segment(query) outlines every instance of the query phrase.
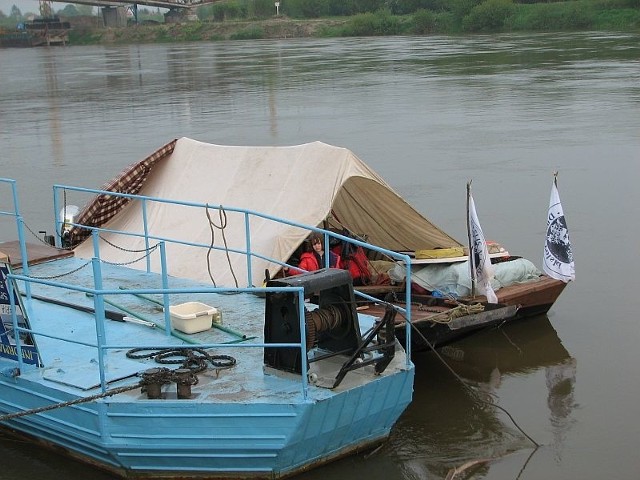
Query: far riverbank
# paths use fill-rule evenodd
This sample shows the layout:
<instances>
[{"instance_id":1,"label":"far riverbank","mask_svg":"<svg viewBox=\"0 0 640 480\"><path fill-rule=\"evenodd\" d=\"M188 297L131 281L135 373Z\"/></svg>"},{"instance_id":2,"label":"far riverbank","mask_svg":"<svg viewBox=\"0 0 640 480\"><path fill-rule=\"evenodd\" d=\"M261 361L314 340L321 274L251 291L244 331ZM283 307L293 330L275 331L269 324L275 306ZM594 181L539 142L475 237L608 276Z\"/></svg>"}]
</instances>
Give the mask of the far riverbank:
<instances>
[{"instance_id":1,"label":"far riverbank","mask_svg":"<svg viewBox=\"0 0 640 480\"><path fill-rule=\"evenodd\" d=\"M189 21L181 23L147 24L132 25L122 28L102 28L80 23L71 31L70 40L71 45L106 44L166 43L194 41L208 41L321 37L336 37L453 34L555 31L640 31L640 8L602 9L578 9L580 2L574 4L564 3L556 4L514 5L503 11L479 12L472 10L470 14L458 19L447 13L436 13L423 9L410 15L392 15L388 10L351 16L313 19L295 19L284 16L279 16L266 19L211 21Z\"/></svg>"}]
</instances>

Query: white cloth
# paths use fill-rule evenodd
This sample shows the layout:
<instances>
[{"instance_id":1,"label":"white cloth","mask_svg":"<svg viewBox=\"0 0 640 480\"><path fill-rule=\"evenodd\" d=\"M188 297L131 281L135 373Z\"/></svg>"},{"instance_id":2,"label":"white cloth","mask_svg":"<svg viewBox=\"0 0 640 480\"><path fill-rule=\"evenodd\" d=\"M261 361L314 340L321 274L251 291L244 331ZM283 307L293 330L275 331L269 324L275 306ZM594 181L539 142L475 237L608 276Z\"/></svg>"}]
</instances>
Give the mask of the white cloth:
<instances>
[{"instance_id":1,"label":"white cloth","mask_svg":"<svg viewBox=\"0 0 640 480\"><path fill-rule=\"evenodd\" d=\"M489 303L497 303L497 297L491 286L491 281L494 276L494 272L489 255L484 235L481 228L477 215L472 195L469 192L469 218L468 218L471 241L470 250L470 258L471 278L475 282L479 293L485 295Z\"/></svg>"},{"instance_id":2,"label":"white cloth","mask_svg":"<svg viewBox=\"0 0 640 480\"><path fill-rule=\"evenodd\" d=\"M436 264L421 266L412 266L412 281L429 291L436 290L445 294L450 294L456 297L463 297L471 295L471 283L469 263L466 261L453 264ZM491 284L493 290L497 292L500 288L519 283L523 283L537 279L541 273L530 260L521 258L499 263L493 265L495 274ZM397 282L404 282L404 266L397 265L388 273L391 279Z\"/></svg>"}]
</instances>

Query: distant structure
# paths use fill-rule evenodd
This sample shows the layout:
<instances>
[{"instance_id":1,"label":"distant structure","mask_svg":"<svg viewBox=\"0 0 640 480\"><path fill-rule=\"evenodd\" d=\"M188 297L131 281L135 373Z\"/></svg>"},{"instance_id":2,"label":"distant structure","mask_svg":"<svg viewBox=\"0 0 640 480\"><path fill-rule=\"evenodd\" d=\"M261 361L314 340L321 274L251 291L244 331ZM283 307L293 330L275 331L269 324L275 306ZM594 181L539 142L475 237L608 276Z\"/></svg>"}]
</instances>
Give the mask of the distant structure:
<instances>
[{"instance_id":1,"label":"distant structure","mask_svg":"<svg viewBox=\"0 0 640 480\"><path fill-rule=\"evenodd\" d=\"M140 0L133 3L129 1L111 0L64 0L65 3L70 3L95 6L101 8L104 25L110 27L122 27L127 25L127 9L131 8L135 21L137 21L137 9L138 5L163 8L170 10L165 15L165 22L170 23L176 23L195 19L195 9L200 6L217 3L223 0ZM51 0L40 0L40 11L43 16L43 8L51 10Z\"/></svg>"}]
</instances>

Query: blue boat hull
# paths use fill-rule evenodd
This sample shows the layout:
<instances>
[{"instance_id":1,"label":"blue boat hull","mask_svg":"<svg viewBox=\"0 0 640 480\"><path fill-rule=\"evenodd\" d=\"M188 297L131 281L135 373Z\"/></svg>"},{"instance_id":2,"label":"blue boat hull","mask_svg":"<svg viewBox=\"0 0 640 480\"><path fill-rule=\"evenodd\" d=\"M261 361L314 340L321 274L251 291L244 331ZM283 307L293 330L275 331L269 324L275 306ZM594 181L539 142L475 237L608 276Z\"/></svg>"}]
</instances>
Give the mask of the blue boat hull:
<instances>
[{"instance_id":1,"label":"blue boat hull","mask_svg":"<svg viewBox=\"0 0 640 480\"><path fill-rule=\"evenodd\" d=\"M295 474L334 459L375 445L387 438L392 427L411 400L413 380L413 367L409 371L385 377L366 386L310 402L231 404L208 403L197 397L192 400L151 400L134 391L138 398L130 401L114 398L106 398L94 403L65 407L8 421L5 426L27 435L50 447L63 448L71 456L122 476L133 477L187 477L228 478L234 476L257 478L274 478ZM73 397L30 381L18 378L0 381L0 404L4 413L71 401Z\"/></svg>"}]
</instances>

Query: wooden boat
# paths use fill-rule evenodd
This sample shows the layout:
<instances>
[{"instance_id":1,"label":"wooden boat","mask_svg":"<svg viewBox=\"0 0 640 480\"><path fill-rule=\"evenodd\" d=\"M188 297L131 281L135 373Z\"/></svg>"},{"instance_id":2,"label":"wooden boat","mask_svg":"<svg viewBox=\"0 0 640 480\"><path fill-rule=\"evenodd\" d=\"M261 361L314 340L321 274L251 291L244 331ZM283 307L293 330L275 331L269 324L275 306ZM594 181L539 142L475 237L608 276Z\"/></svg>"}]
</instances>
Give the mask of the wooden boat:
<instances>
[{"instance_id":1,"label":"wooden boat","mask_svg":"<svg viewBox=\"0 0 640 480\"><path fill-rule=\"evenodd\" d=\"M484 296L449 298L435 297L428 294L413 294L412 323L414 333L412 337L412 352L426 351L449 344L482 329L500 326L510 322L547 313L559 296L565 287L566 283L541 274L537 279L531 280L523 284L516 284L504 287L497 291L498 304L489 304ZM405 346L405 318L400 312L396 318L396 336ZM384 289L369 289L365 287L363 289L381 297ZM381 305L371 302L370 313L379 312ZM404 303L396 300L392 303L405 307Z\"/></svg>"},{"instance_id":2,"label":"wooden boat","mask_svg":"<svg viewBox=\"0 0 640 480\"><path fill-rule=\"evenodd\" d=\"M428 294L413 294L414 310L418 310L412 315L412 323L419 327L414 329L413 344L413 351L427 350L443 346L484 328L500 326L508 322L545 314L549 311L566 286L566 283L543 274L534 273L522 283L517 282L503 286L496 291L498 304L489 304L483 295L469 295L453 298L444 298L434 297ZM471 305L484 307L463 317L454 317L449 312L444 319L439 311L450 312L460 308L464 309ZM404 345L404 332L401 314L397 318L397 336ZM507 253L504 257L493 255L502 263L498 265L507 266L511 258ZM511 261L520 260L516 258Z\"/></svg>"},{"instance_id":3,"label":"wooden boat","mask_svg":"<svg viewBox=\"0 0 640 480\"><path fill-rule=\"evenodd\" d=\"M286 147L246 147L213 145L182 137L169 143L141 161L129 167L103 188L108 191L135 193L153 192L167 198L185 198L213 205L233 205L293 220L292 224L274 224L266 217L254 220L255 231L259 232L251 246L262 255L253 255L250 265L242 256L227 256L228 249L240 250L244 247L245 219L234 211L226 209L223 217L206 219L187 217L171 206L156 207L149 225L141 225L142 206L127 207L121 199L99 195L87 202L78 216L78 223L125 230L133 226L140 231L148 228L160 236L179 234L185 238L214 246L208 257L211 263L220 266L214 274L219 285L235 285L234 272L244 277L250 272L267 272L268 279L282 276L283 266L296 266L294 259L308 236L310 227L326 228L326 251L335 242L347 242L366 250L370 259L384 260L400 269L411 266L410 281L401 276L394 282L379 282L383 275L355 288L357 297L365 306L384 299L387 293L394 293L405 303L406 286L420 285L419 268L429 265L459 264L465 260L463 245L415 210L367 165L349 150L318 142ZM450 297L453 303L439 302L439 311L427 316L423 310L415 323L414 350L445 344L474 331L525 316L547 312L564 288L565 283L545 277L529 261L524 276L505 281L497 292L500 309L489 307L487 312L472 311L462 320L447 324L441 321L442 312L473 303L487 304L484 298L467 299L468 293ZM171 271L195 280L208 280L210 274L201 259L182 248ZM93 248L86 229L75 227L65 230L60 221L55 231L64 230L65 239L79 257L91 258ZM105 260L125 264L136 257L133 253L111 248L104 250ZM496 245L492 254L503 259L502 265L515 264L519 261ZM392 258L367 249L368 242L401 255L401 259ZM404 322L401 311L397 317L399 338L404 339ZM435 289L427 282L421 292L431 294ZM433 305L435 294L422 300ZM137 239L137 249L144 245Z\"/></svg>"},{"instance_id":4,"label":"wooden boat","mask_svg":"<svg viewBox=\"0 0 640 480\"><path fill-rule=\"evenodd\" d=\"M389 309L382 318L357 313L350 276L344 270L323 270L268 283L266 287L252 287L251 270L232 287L167 273L170 266L180 265L180 251L195 252L204 265L213 246L160 235L149 228L157 204L172 207L188 217L206 219L212 208L197 202L56 186L54 204L74 193L127 200L130 206L143 204L145 229L138 232L88 226L94 248L89 260L73 251L25 242L22 217L16 206L0 208L1 215L15 218L18 240L0 244L0 424L4 430L126 478L281 478L382 443L412 398L414 367L409 357L393 337L393 310ZM254 231L252 221L259 213L237 209L247 228L243 253L227 251L251 264L251 257L264 255L251 248ZM111 249L123 249L137 257L132 263L106 261ZM317 307L303 302L312 292L320 297ZM17 199L15 182L0 178L0 186L9 186Z\"/></svg>"}]
</instances>

